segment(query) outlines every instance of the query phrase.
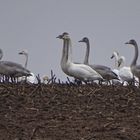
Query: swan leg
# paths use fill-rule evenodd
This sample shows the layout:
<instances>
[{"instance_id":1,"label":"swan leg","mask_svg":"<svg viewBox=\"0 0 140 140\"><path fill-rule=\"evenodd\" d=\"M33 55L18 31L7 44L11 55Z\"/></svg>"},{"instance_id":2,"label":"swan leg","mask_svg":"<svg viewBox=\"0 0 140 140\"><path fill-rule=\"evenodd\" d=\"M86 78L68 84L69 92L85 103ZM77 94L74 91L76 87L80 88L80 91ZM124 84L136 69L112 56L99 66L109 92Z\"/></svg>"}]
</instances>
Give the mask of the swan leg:
<instances>
[{"instance_id":1,"label":"swan leg","mask_svg":"<svg viewBox=\"0 0 140 140\"><path fill-rule=\"evenodd\" d=\"M98 84L102 86L102 84L103 80L99 80Z\"/></svg>"},{"instance_id":2,"label":"swan leg","mask_svg":"<svg viewBox=\"0 0 140 140\"><path fill-rule=\"evenodd\" d=\"M136 86L134 85L138 83L137 82L134 76L133 75L133 79L129 82L128 83L129 85L134 86Z\"/></svg>"},{"instance_id":3,"label":"swan leg","mask_svg":"<svg viewBox=\"0 0 140 140\"><path fill-rule=\"evenodd\" d=\"M6 84L8 81L9 83L10 77L5 75L5 80Z\"/></svg>"}]
</instances>

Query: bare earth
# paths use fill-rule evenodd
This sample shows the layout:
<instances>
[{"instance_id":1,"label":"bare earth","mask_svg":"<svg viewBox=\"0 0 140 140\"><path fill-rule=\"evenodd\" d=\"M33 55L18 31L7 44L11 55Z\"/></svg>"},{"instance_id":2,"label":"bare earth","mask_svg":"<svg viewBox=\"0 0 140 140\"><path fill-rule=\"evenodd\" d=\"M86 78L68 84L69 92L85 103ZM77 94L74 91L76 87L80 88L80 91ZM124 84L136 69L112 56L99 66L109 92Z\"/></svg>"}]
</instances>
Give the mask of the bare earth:
<instances>
[{"instance_id":1,"label":"bare earth","mask_svg":"<svg viewBox=\"0 0 140 140\"><path fill-rule=\"evenodd\" d=\"M102 86L94 85L90 84L77 86L62 84L50 84L46 85L40 84L35 85L23 84L0 84L0 140L140 140L140 88L133 87L127 86L128 87L116 86Z\"/></svg>"}]
</instances>

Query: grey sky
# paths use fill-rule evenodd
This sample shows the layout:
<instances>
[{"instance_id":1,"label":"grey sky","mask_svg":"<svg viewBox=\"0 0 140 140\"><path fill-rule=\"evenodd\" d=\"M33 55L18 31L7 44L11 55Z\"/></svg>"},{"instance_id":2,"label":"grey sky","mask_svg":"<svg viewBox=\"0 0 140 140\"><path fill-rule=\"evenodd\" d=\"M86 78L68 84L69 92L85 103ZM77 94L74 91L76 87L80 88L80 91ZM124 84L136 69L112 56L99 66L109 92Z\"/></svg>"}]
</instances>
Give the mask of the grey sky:
<instances>
[{"instance_id":1,"label":"grey sky","mask_svg":"<svg viewBox=\"0 0 140 140\"><path fill-rule=\"evenodd\" d=\"M83 58L85 53L85 44L79 43L77 42L85 36L87 36L90 40L91 47L90 58L90 63L103 64L109 66L113 68L115 62L109 59L114 50L118 50L121 54L125 56L127 65L129 65L132 59L134 52L133 48L127 47L124 43L130 39L135 39L139 45L140 43L140 0L0 0L0 45L4 52L4 56L3 60L8 60L17 62L23 64L24 62L23 57L18 55L18 51L23 49L27 49L29 53L29 60L28 67L33 73L42 75L50 75L51 68L54 72L58 78L64 80L66 76L62 71L60 65L60 61L62 52L62 40L56 39L56 35L57 36L65 31L69 33L72 39L73 51L73 60L79 62L83 62Z\"/></svg>"}]
</instances>

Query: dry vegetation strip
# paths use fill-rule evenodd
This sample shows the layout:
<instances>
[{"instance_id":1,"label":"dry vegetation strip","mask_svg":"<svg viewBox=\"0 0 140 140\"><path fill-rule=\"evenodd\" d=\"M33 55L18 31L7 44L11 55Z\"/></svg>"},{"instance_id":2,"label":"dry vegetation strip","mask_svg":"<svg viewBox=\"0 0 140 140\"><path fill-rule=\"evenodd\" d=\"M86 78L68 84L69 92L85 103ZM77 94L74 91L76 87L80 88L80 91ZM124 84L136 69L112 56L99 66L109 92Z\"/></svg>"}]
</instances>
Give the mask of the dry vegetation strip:
<instances>
[{"instance_id":1,"label":"dry vegetation strip","mask_svg":"<svg viewBox=\"0 0 140 140\"><path fill-rule=\"evenodd\" d=\"M0 84L0 140L125 140L123 139L132 140L136 140L140 139L140 89L132 87L112 86L105 86L91 85L93 84L74 86L75 85L57 84L50 84L46 85L40 84L35 85L23 84Z\"/></svg>"}]
</instances>

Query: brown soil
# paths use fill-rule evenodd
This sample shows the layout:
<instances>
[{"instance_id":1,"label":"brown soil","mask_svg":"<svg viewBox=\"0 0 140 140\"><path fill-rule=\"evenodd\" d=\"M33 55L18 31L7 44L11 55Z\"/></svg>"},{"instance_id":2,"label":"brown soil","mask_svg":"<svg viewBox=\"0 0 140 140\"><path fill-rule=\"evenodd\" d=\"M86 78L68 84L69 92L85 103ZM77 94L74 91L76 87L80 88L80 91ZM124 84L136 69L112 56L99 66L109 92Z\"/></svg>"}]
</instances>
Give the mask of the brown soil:
<instances>
[{"instance_id":1,"label":"brown soil","mask_svg":"<svg viewBox=\"0 0 140 140\"><path fill-rule=\"evenodd\" d=\"M35 85L23 84L0 84L0 140L140 140L140 89L128 86L127 87L117 86L101 86L89 84L76 86L72 85L60 84L50 84L46 85L40 84Z\"/></svg>"}]
</instances>

